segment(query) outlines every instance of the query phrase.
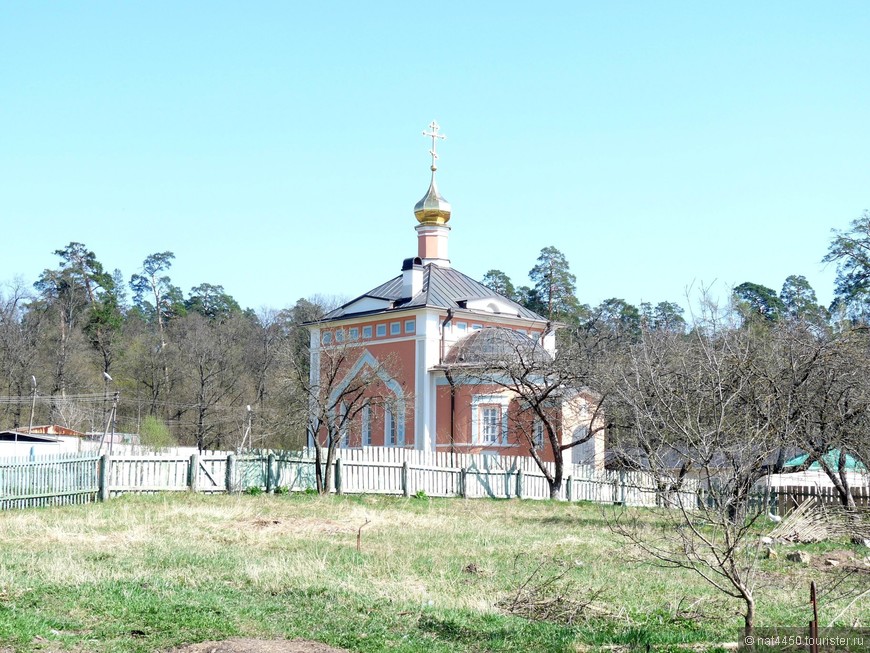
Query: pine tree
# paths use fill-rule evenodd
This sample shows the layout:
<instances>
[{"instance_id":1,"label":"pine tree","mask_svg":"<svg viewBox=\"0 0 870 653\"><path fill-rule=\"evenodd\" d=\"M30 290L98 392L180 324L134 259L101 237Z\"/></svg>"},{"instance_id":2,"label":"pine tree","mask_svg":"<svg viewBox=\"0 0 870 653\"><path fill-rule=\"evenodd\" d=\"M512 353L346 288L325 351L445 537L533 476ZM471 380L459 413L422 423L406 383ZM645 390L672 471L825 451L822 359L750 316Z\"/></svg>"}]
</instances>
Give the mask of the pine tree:
<instances>
[{"instance_id":1,"label":"pine tree","mask_svg":"<svg viewBox=\"0 0 870 653\"><path fill-rule=\"evenodd\" d=\"M575 296L576 277L570 272L568 262L563 253L551 245L542 249L535 265L529 273L529 277L534 284L529 299L530 307L551 320L572 321L577 313L577 300Z\"/></svg>"}]
</instances>

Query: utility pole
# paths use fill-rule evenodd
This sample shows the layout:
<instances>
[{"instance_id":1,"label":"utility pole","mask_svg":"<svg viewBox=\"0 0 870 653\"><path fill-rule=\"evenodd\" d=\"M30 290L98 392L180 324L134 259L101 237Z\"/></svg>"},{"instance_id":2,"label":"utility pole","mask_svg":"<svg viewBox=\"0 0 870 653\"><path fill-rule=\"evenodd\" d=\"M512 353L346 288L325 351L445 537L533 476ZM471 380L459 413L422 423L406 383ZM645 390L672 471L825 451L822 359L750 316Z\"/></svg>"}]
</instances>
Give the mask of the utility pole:
<instances>
[{"instance_id":1,"label":"utility pole","mask_svg":"<svg viewBox=\"0 0 870 653\"><path fill-rule=\"evenodd\" d=\"M115 390L113 397L113 401L111 413L111 430L112 428L111 438L109 446L109 454L111 458L113 447L113 443L115 438L116 428L116 424L117 406L119 398L119 391Z\"/></svg>"},{"instance_id":2,"label":"utility pole","mask_svg":"<svg viewBox=\"0 0 870 653\"><path fill-rule=\"evenodd\" d=\"M36 379L34 375L31 376L32 386L32 392L31 390L32 398L31 409L29 425L28 434L32 433L33 424L34 418L35 407L36 393L37 384ZM17 444L17 430L16 432L15 439Z\"/></svg>"},{"instance_id":3,"label":"utility pole","mask_svg":"<svg viewBox=\"0 0 870 653\"><path fill-rule=\"evenodd\" d=\"M247 425L240 445L238 451L239 452L243 451L246 439L247 439L251 432L252 426L252 409L250 405L246 405L247 413Z\"/></svg>"},{"instance_id":4,"label":"utility pole","mask_svg":"<svg viewBox=\"0 0 870 653\"><path fill-rule=\"evenodd\" d=\"M115 435L115 427L116 423L115 419L118 400L119 402L119 391L115 390L113 397L113 401L111 411L107 417L103 435L102 435L98 449L98 454L102 452L102 447L105 441L109 436L110 427L111 429L111 438L109 442L109 454L111 457L113 446L113 442Z\"/></svg>"},{"instance_id":5,"label":"utility pole","mask_svg":"<svg viewBox=\"0 0 870 653\"><path fill-rule=\"evenodd\" d=\"M109 383L113 381L112 377L105 371L103 372L104 382L104 420L107 420L109 416L109 409L108 405L109 399L109 391L108 389Z\"/></svg>"}]
</instances>

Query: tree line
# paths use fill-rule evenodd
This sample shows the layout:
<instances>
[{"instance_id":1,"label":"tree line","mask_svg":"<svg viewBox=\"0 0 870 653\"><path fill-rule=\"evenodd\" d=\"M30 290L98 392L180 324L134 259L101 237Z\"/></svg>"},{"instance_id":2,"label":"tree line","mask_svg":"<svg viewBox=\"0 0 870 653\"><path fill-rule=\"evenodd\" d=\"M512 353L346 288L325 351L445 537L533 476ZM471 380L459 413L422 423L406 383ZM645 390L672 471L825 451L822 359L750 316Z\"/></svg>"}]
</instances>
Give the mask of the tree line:
<instances>
[{"instance_id":1,"label":"tree line","mask_svg":"<svg viewBox=\"0 0 870 653\"><path fill-rule=\"evenodd\" d=\"M809 454L800 467L819 466L831 479L845 507L853 507L846 470L870 466L870 216L867 210L844 231L835 231L823 261L837 266L834 300L828 308L818 303L815 291L803 275L788 275L779 292L758 283L745 282L735 287L726 305L719 305L702 291L687 322L682 306L668 301L636 307L621 299L611 298L592 308L576 298L576 280L564 255L554 247L544 248L529 275L531 286L515 287L507 275L497 269L488 271L483 284L558 323L558 354L547 370L535 368L515 351L492 363L499 379L538 377L542 391L551 392L546 379L558 379L558 385L592 388L600 399L600 411L607 416L608 447L613 464L663 471L663 482L673 483L706 467L711 473L726 464L745 475L731 489L732 510L739 510L754 483L771 471L785 471L785 462L800 452ZM742 454L755 447L751 466L739 465L726 453L735 448Z\"/></svg>"},{"instance_id":2,"label":"tree line","mask_svg":"<svg viewBox=\"0 0 870 653\"><path fill-rule=\"evenodd\" d=\"M119 432L143 434L146 439L212 448L237 445L246 434L255 444L292 447L305 443L307 390L298 382L308 362L308 333L302 323L321 317L330 306L323 298L301 299L287 309L244 310L221 286L202 282L185 294L170 278L174 255L168 251L151 254L128 280L117 269L109 273L85 244L73 242L55 252L58 266L45 270L31 287L19 280L0 292L0 368L3 374L0 419L8 427L57 422L86 431L105 430L113 394L120 391L116 428ZM636 306L614 297L592 307L577 300L576 281L565 256L555 246L543 249L529 275L531 284L517 287L501 270L489 270L483 284L564 326L559 331L560 350L573 352L572 368L582 377L592 362L616 355L613 342L625 346L641 344L650 333L676 336L678 342L702 331L692 316L687 321L683 308L672 300ZM842 338L844 333L859 334L870 316L870 215L866 212L844 231L835 233L824 260L838 266L834 304L820 307L806 278L796 275L787 278L780 292L748 281L734 289L732 308L739 313L742 328L799 323L809 325L808 333L818 338ZM610 430L614 443L625 429L615 423ZM603 386L603 381L589 377L588 387Z\"/></svg>"},{"instance_id":3,"label":"tree line","mask_svg":"<svg viewBox=\"0 0 870 653\"><path fill-rule=\"evenodd\" d=\"M119 270L109 273L86 245L74 242L54 252L59 260L56 268L46 269L31 288L19 280L0 292L0 368L3 372L0 417L5 428L27 427L31 423L57 423L91 433L107 430L111 399L117 391L120 397L114 427L118 432L141 434L145 443L194 445L204 449L237 446L245 435L255 446L298 447L305 441L305 405L293 376L280 371L289 364L307 365L308 334L302 323L323 316L326 300L300 300L285 310L244 310L221 286L202 282L185 295L170 277L174 254L168 251L148 255L137 272L126 281Z\"/></svg>"}]
</instances>

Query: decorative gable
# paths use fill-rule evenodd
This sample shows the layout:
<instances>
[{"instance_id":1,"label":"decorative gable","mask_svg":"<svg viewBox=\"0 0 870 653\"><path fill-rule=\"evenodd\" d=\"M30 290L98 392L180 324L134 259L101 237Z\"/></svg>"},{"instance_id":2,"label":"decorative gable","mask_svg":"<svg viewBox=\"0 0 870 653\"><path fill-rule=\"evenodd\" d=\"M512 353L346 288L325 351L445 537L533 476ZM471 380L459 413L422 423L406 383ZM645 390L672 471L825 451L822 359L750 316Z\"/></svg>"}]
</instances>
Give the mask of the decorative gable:
<instances>
[{"instance_id":1,"label":"decorative gable","mask_svg":"<svg viewBox=\"0 0 870 653\"><path fill-rule=\"evenodd\" d=\"M470 309L469 310L514 316L518 316L517 306L513 305L500 296L494 295L490 297L480 297L465 299L458 299L457 304L462 308Z\"/></svg>"},{"instance_id":2,"label":"decorative gable","mask_svg":"<svg viewBox=\"0 0 870 653\"><path fill-rule=\"evenodd\" d=\"M367 295L363 295L342 307L344 314L352 314L386 310L392 307L393 300Z\"/></svg>"}]
</instances>

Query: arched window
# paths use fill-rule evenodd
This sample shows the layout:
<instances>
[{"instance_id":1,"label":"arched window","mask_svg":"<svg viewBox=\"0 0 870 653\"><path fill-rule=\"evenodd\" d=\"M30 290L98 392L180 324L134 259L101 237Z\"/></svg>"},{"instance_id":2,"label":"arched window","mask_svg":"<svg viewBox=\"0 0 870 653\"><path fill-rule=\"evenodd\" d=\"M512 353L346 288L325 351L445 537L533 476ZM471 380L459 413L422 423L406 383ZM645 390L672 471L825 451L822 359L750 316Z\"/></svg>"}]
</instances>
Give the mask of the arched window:
<instances>
[{"instance_id":1,"label":"arched window","mask_svg":"<svg viewBox=\"0 0 870 653\"><path fill-rule=\"evenodd\" d=\"M385 446L399 446L398 429L398 422L393 409L390 405L385 407L384 430L384 440Z\"/></svg>"},{"instance_id":2,"label":"arched window","mask_svg":"<svg viewBox=\"0 0 870 653\"><path fill-rule=\"evenodd\" d=\"M348 421L348 407L346 402L342 402L340 406L339 422L340 442L340 447L347 448L350 446L350 433Z\"/></svg>"},{"instance_id":3,"label":"arched window","mask_svg":"<svg viewBox=\"0 0 870 653\"><path fill-rule=\"evenodd\" d=\"M367 402L362 408L360 412L361 414L361 442L362 446L371 446L372 442L371 433L371 413L370 406Z\"/></svg>"}]
</instances>

